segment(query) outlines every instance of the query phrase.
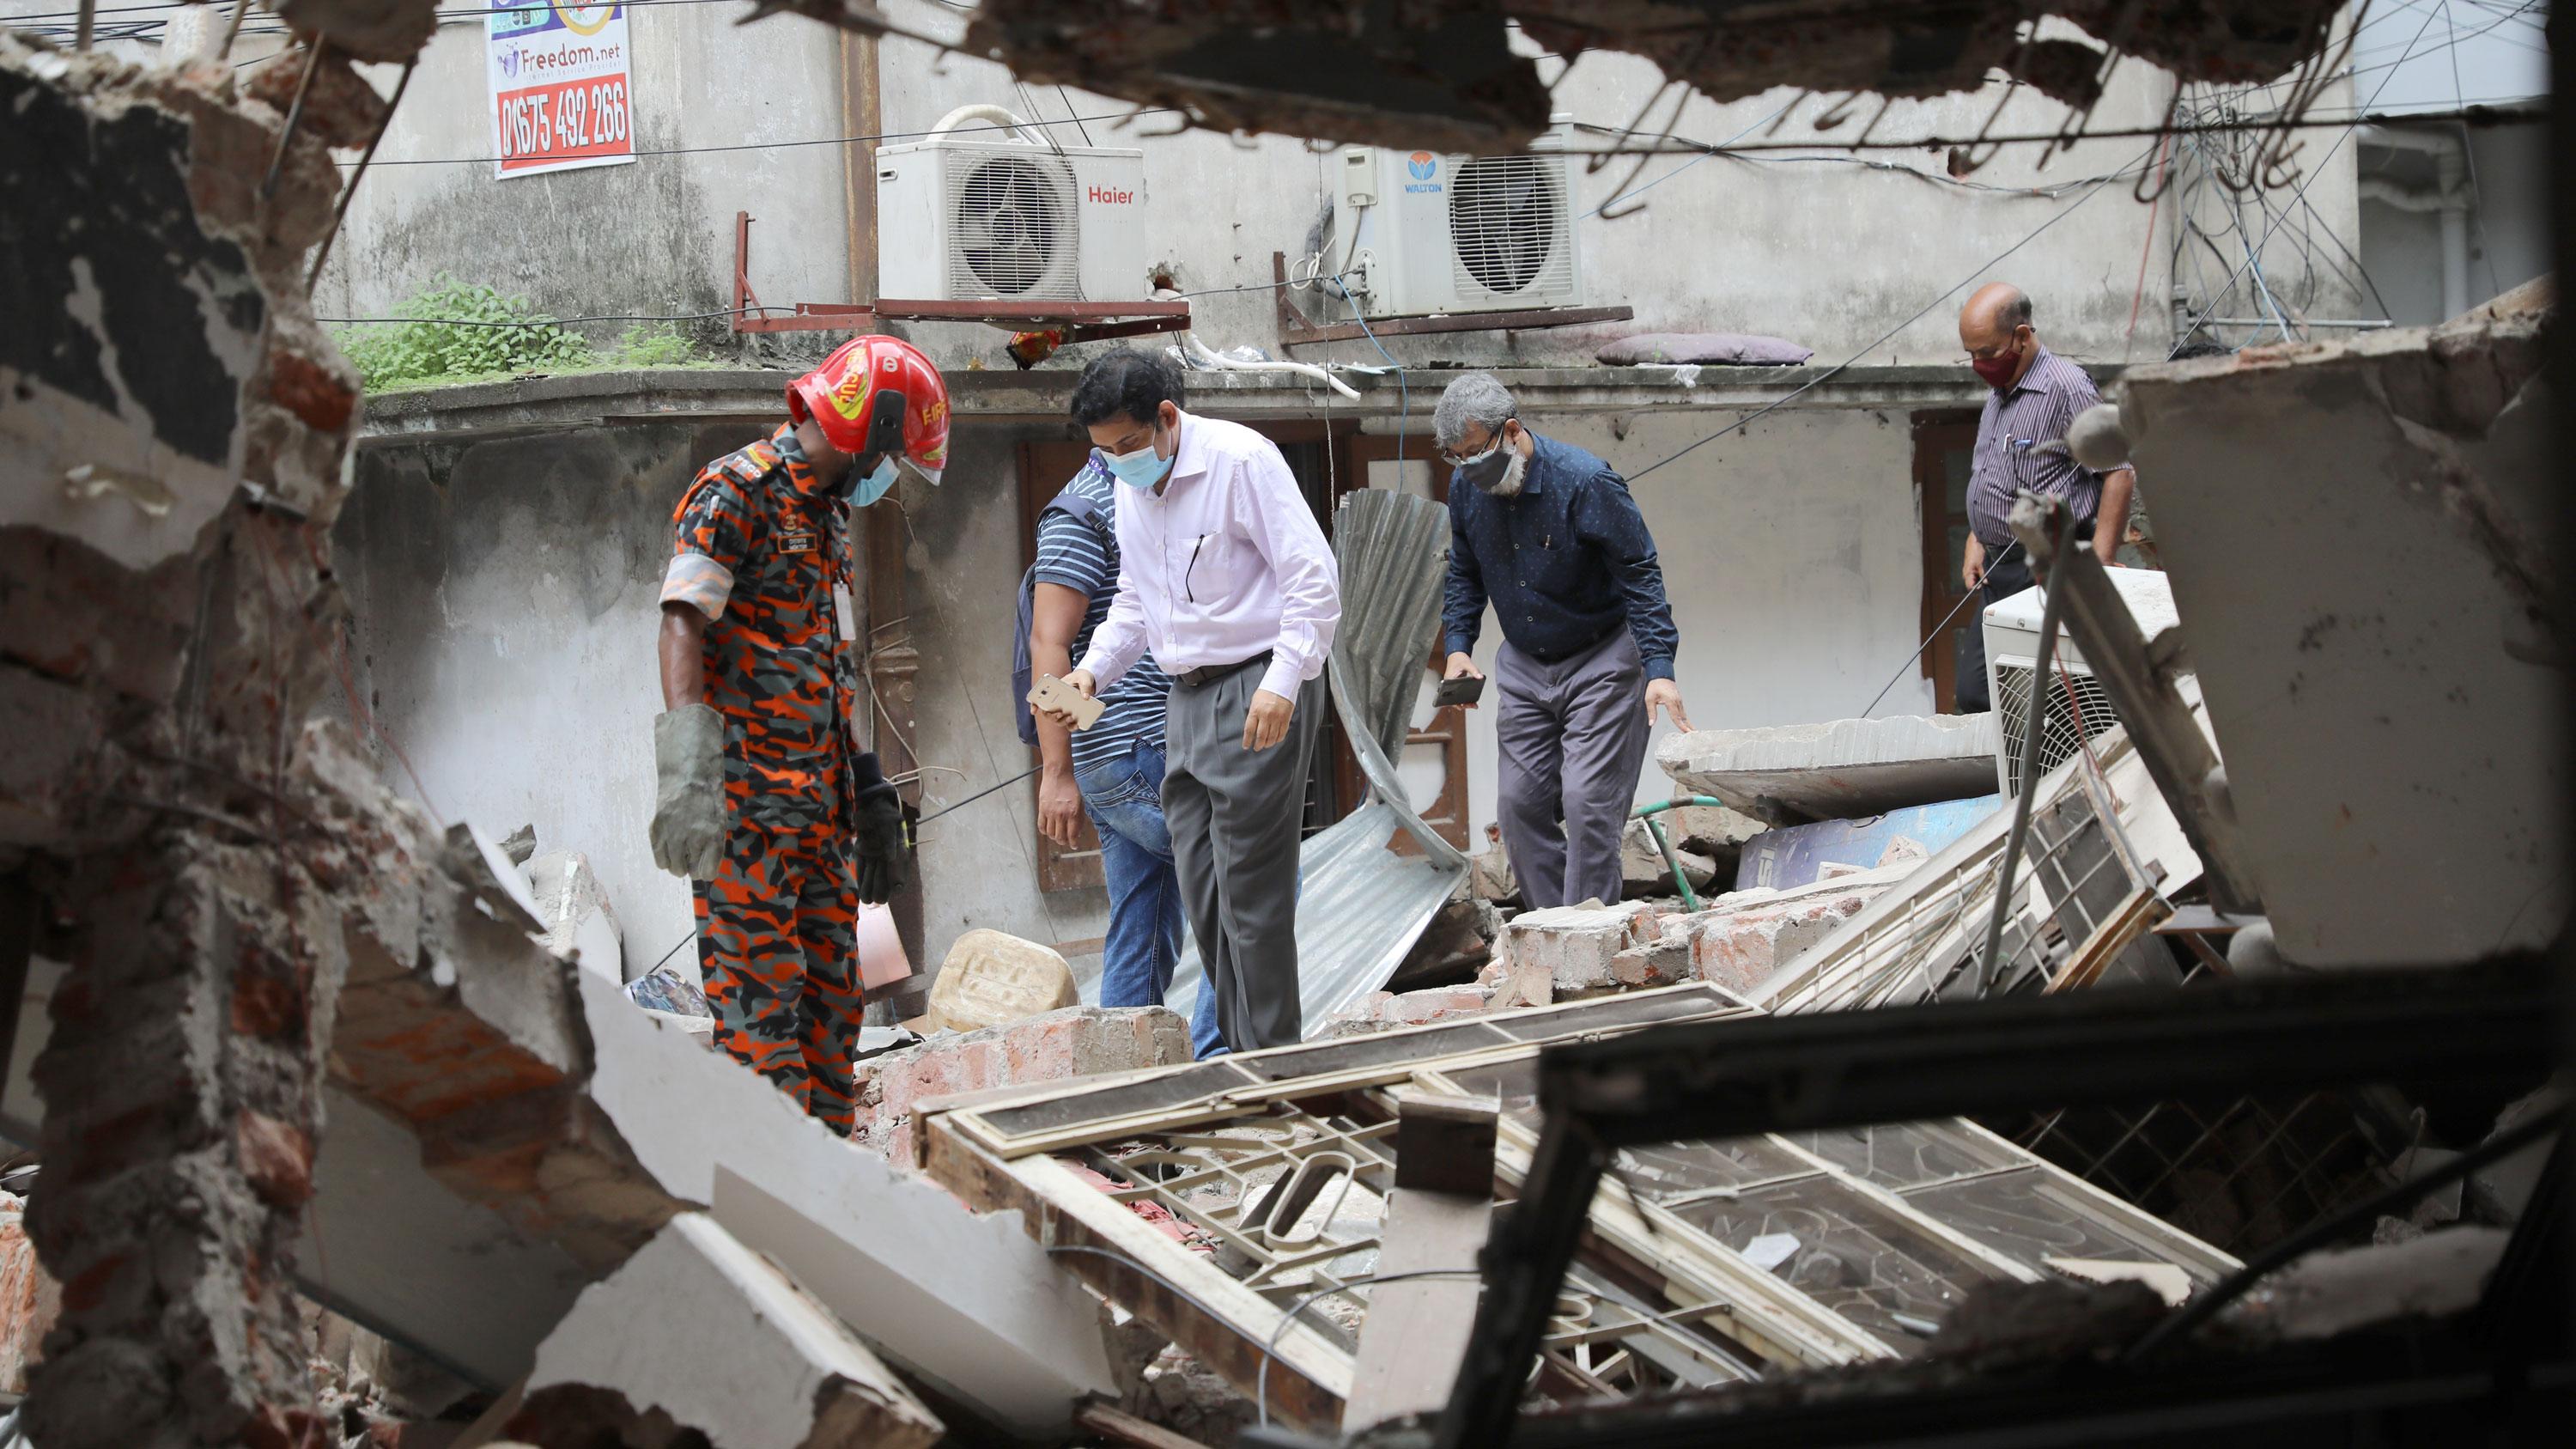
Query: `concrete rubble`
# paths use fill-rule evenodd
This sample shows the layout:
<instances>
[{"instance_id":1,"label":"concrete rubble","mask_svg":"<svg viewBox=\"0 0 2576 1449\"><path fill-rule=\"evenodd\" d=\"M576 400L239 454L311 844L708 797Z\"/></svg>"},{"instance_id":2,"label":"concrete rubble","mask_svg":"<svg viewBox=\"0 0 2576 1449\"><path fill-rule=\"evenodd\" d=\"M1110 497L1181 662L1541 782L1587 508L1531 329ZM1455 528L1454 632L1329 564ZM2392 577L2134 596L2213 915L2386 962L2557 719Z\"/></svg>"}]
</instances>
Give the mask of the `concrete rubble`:
<instances>
[{"instance_id":1,"label":"concrete rubble","mask_svg":"<svg viewBox=\"0 0 2576 1449\"><path fill-rule=\"evenodd\" d=\"M883 1153L892 1163L908 1166L914 1158L913 1109L927 1099L995 1087L1036 1083L1188 1062L1191 1054L1186 1021L1163 1007L1115 1008L1072 1006L982 1030L941 1034L921 1044L863 1059L858 1068L859 1119L852 1139Z\"/></svg>"},{"instance_id":2,"label":"concrete rubble","mask_svg":"<svg viewBox=\"0 0 2576 1449\"><path fill-rule=\"evenodd\" d=\"M500 1428L505 1435L542 1444L568 1443L650 1422L657 1437L694 1430L712 1442L748 1449L925 1449L942 1438L943 1425L844 1324L703 1212L677 1216L624 1266L587 1290L545 1341Z\"/></svg>"},{"instance_id":3,"label":"concrete rubble","mask_svg":"<svg viewBox=\"0 0 2576 1449\"><path fill-rule=\"evenodd\" d=\"M1890 717L1747 729L1698 731L1670 736L1657 747L1655 761L1684 791L1716 797L1730 807L1775 826L1868 816L1896 809L1994 793L1997 734L1992 714L1966 716Z\"/></svg>"}]
</instances>

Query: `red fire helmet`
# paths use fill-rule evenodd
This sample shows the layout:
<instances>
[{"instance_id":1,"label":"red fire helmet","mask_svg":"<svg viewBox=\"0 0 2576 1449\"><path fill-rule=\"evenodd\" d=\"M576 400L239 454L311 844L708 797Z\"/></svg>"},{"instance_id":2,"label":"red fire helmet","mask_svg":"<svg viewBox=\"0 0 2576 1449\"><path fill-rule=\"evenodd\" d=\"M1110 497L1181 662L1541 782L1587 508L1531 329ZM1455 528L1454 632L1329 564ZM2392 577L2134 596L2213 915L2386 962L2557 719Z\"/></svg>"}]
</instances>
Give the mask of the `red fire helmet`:
<instances>
[{"instance_id":1,"label":"red fire helmet","mask_svg":"<svg viewBox=\"0 0 2576 1449\"><path fill-rule=\"evenodd\" d=\"M901 457L933 484L938 483L946 461L950 413L948 393L938 370L913 345L888 335L860 335L832 352L820 366L788 385L787 398L790 421L801 423L811 416L832 448L854 455L882 452Z\"/></svg>"}]
</instances>

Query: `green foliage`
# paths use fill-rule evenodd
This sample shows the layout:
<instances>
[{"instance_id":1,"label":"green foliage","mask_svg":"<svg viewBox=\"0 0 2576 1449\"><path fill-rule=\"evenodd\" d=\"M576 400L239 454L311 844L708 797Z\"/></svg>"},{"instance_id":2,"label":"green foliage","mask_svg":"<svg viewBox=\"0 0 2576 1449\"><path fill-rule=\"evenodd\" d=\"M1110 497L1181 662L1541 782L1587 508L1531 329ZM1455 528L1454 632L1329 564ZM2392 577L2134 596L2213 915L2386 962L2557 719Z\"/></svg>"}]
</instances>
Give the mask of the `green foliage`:
<instances>
[{"instance_id":1,"label":"green foliage","mask_svg":"<svg viewBox=\"0 0 2576 1449\"><path fill-rule=\"evenodd\" d=\"M675 366L692 364L700 360L694 346L672 323L632 325L621 337L609 356L617 365L633 367Z\"/></svg>"},{"instance_id":2,"label":"green foliage","mask_svg":"<svg viewBox=\"0 0 2576 1449\"><path fill-rule=\"evenodd\" d=\"M505 296L489 285L463 283L441 272L432 287L403 304L399 315L414 320L346 329L336 339L371 391L438 381L595 365L594 352L582 338L535 311L525 296Z\"/></svg>"}]
</instances>

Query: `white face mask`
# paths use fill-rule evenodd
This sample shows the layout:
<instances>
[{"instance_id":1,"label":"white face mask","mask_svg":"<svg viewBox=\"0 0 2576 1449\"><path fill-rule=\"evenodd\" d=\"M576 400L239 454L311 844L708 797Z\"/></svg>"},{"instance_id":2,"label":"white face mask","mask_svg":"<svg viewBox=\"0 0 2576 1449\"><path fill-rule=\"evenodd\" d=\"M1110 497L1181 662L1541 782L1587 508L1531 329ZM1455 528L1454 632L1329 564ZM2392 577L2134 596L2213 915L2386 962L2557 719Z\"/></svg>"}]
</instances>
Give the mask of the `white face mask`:
<instances>
[{"instance_id":1,"label":"white face mask","mask_svg":"<svg viewBox=\"0 0 2576 1449\"><path fill-rule=\"evenodd\" d=\"M848 496L849 504L855 508L864 508L879 500L893 487L899 476L896 462L893 454L881 454L879 464L866 474L853 477Z\"/></svg>"}]
</instances>

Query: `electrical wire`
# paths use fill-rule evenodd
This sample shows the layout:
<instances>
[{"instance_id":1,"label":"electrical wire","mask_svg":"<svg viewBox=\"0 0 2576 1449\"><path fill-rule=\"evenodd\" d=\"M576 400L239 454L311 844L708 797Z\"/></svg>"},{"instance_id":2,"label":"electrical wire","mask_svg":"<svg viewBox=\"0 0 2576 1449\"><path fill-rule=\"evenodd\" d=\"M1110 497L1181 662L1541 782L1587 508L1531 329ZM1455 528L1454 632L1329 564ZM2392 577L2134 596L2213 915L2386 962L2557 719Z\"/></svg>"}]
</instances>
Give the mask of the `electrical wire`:
<instances>
[{"instance_id":1,"label":"electrical wire","mask_svg":"<svg viewBox=\"0 0 2576 1449\"><path fill-rule=\"evenodd\" d=\"M2106 186L2131 168L2096 180L2087 191L1965 277L1930 299L1924 306L1846 358L1755 411L1626 476L1630 484L1706 445L1740 430L1860 362L1866 356L1946 302L1953 294L1989 273L1994 266L2011 257L2086 204ZM2151 145L2137 160L2144 161L2156 148Z\"/></svg>"}]
</instances>

